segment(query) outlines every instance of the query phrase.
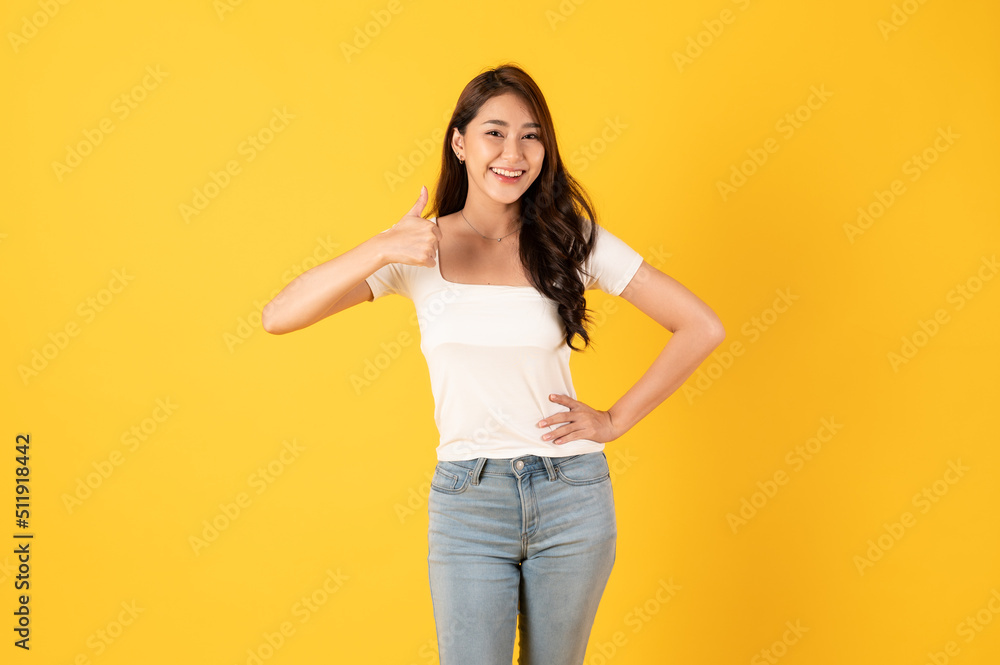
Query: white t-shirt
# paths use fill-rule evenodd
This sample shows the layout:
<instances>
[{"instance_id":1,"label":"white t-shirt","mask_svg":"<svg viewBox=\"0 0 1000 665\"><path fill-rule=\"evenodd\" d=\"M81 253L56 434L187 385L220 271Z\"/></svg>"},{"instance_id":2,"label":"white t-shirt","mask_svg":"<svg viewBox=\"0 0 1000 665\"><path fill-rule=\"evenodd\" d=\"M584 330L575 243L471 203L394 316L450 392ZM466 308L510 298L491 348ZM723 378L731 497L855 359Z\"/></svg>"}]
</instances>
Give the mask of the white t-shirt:
<instances>
[{"instance_id":1,"label":"white t-shirt","mask_svg":"<svg viewBox=\"0 0 1000 665\"><path fill-rule=\"evenodd\" d=\"M556 457L603 451L604 443L583 438L557 445L540 437L563 423L540 427L536 423L547 416L570 409L548 399L549 394L564 394L576 399L569 367L570 350L555 304L531 286L464 284L443 280L437 258L433 267L388 263L366 279L375 299L394 293L407 297L415 304L421 340L420 348L427 361L440 440L436 450L438 460L466 460L479 458L512 458L527 454ZM620 295L643 261L643 256L598 224L594 250L585 262L582 276L587 289L598 288L612 295Z\"/></svg>"}]
</instances>

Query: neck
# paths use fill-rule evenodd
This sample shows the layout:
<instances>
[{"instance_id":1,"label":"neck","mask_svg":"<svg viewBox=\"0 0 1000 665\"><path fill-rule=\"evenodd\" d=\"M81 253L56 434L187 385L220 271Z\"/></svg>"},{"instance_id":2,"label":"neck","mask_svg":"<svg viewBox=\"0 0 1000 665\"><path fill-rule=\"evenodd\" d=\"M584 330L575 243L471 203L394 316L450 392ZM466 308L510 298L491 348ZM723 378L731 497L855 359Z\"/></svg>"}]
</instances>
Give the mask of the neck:
<instances>
[{"instance_id":1,"label":"neck","mask_svg":"<svg viewBox=\"0 0 1000 665\"><path fill-rule=\"evenodd\" d=\"M477 232L482 235L493 239L506 236L520 228L520 212L519 201L509 204L498 203L494 201L485 202L473 201L471 197L467 197L466 204L460 213L467 220L470 232Z\"/></svg>"}]
</instances>

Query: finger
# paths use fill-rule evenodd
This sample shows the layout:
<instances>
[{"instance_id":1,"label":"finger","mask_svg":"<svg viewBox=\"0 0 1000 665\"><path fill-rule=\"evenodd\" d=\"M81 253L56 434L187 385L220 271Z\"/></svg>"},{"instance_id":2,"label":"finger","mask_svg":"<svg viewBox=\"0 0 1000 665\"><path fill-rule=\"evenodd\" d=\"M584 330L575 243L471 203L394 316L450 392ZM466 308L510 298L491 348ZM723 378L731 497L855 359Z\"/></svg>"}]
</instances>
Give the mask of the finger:
<instances>
[{"instance_id":1,"label":"finger","mask_svg":"<svg viewBox=\"0 0 1000 665\"><path fill-rule=\"evenodd\" d=\"M553 425L562 422L572 422L576 416L572 411L558 411L542 419L538 424L539 427L543 427Z\"/></svg>"},{"instance_id":2,"label":"finger","mask_svg":"<svg viewBox=\"0 0 1000 665\"><path fill-rule=\"evenodd\" d=\"M426 187L422 185L417 201L407 214L409 215L420 216L424 208L426 207L429 196L426 191Z\"/></svg>"},{"instance_id":3,"label":"finger","mask_svg":"<svg viewBox=\"0 0 1000 665\"><path fill-rule=\"evenodd\" d=\"M567 424L548 434L549 438L547 440L555 444L563 444L581 437L581 432L585 433L586 428L582 427L578 427L573 429L567 429L570 424Z\"/></svg>"},{"instance_id":4,"label":"finger","mask_svg":"<svg viewBox=\"0 0 1000 665\"><path fill-rule=\"evenodd\" d=\"M553 423L551 419L548 419L549 426L556 425L542 436L543 439L550 439L554 437L565 435L568 432L573 432L585 426L583 422L573 419L568 419L557 425Z\"/></svg>"},{"instance_id":5,"label":"finger","mask_svg":"<svg viewBox=\"0 0 1000 665\"><path fill-rule=\"evenodd\" d=\"M572 431L576 431L572 427L574 424L571 420L543 434L542 438L546 440L550 440L559 436L563 436Z\"/></svg>"},{"instance_id":6,"label":"finger","mask_svg":"<svg viewBox=\"0 0 1000 665\"><path fill-rule=\"evenodd\" d=\"M441 232L436 223L430 222L432 233L433 231L433 240L431 241L433 250L433 256L431 256L432 266L436 265L438 259L440 246Z\"/></svg>"},{"instance_id":7,"label":"finger","mask_svg":"<svg viewBox=\"0 0 1000 665\"><path fill-rule=\"evenodd\" d=\"M553 394L549 396L551 401L570 406L576 406L580 402L571 398L567 395L561 394Z\"/></svg>"}]
</instances>

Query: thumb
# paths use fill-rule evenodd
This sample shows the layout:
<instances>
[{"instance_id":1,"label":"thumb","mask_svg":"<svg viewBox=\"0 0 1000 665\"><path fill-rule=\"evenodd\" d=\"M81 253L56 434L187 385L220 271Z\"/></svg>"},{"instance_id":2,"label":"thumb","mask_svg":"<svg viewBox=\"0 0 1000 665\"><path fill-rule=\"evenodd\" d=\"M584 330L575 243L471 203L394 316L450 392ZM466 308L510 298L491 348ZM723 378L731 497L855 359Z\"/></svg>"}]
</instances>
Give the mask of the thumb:
<instances>
[{"instance_id":1,"label":"thumb","mask_svg":"<svg viewBox=\"0 0 1000 665\"><path fill-rule=\"evenodd\" d=\"M420 216L428 201L429 196L426 192L426 187L422 185L419 197L414 205L407 214L409 215Z\"/></svg>"}]
</instances>

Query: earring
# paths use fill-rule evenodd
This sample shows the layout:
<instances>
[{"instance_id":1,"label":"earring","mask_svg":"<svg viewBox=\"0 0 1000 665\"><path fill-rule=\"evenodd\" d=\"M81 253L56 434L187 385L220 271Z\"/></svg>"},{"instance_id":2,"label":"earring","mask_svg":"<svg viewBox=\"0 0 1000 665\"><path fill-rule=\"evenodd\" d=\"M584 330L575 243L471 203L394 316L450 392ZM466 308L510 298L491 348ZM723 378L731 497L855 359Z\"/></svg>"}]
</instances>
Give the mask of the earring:
<instances>
[{"instance_id":1,"label":"earring","mask_svg":"<svg viewBox=\"0 0 1000 665\"><path fill-rule=\"evenodd\" d=\"M460 164L463 164L464 166L464 160L460 157L458 153L456 151L456 156L459 160Z\"/></svg>"}]
</instances>

